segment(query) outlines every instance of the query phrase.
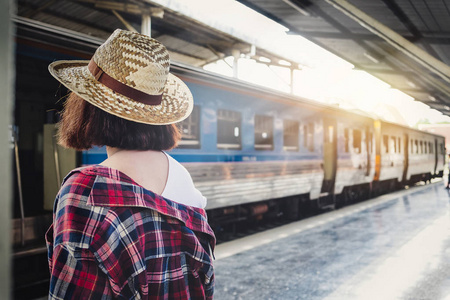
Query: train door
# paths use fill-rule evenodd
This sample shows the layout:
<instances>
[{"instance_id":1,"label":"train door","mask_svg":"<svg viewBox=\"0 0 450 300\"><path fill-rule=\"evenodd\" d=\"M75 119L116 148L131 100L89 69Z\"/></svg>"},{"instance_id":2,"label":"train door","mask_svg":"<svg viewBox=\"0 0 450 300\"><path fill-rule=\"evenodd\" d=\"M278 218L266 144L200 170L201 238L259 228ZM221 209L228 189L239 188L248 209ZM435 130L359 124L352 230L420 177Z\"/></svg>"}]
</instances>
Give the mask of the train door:
<instances>
[{"instance_id":1,"label":"train door","mask_svg":"<svg viewBox=\"0 0 450 300\"><path fill-rule=\"evenodd\" d=\"M406 182L409 163L409 136L408 134L404 134L404 158L403 177L403 182Z\"/></svg>"},{"instance_id":2,"label":"train door","mask_svg":"<svg viewBox=\"0 0 450 300\"><path fill-rule=\"evenodd\" d=\"M334 191L335 180L337 163L337 124L335 119L328 118L324 118L323 124L324 136L323 152L324 158L324 178L321 192L324 193L332 194Z\"/></svg>"}]
</instances>

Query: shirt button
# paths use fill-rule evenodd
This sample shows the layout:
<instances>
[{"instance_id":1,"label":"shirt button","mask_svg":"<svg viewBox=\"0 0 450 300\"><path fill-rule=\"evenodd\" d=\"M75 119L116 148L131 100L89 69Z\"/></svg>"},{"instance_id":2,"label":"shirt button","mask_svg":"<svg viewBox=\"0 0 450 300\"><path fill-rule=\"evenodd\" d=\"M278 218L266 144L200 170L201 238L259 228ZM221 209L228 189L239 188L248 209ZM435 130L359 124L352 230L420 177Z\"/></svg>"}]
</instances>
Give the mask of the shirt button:
<instances>
[{"instance_id":1,"label":"shirt button","mask_svg":"<svg viewBox=\"0 0 450 300\"><path fill-rule=\"evenodd\" d=\"M210 283L210 279L208 278L205 279L205 284L209 284Z\"/></svg>"}]
</instances>

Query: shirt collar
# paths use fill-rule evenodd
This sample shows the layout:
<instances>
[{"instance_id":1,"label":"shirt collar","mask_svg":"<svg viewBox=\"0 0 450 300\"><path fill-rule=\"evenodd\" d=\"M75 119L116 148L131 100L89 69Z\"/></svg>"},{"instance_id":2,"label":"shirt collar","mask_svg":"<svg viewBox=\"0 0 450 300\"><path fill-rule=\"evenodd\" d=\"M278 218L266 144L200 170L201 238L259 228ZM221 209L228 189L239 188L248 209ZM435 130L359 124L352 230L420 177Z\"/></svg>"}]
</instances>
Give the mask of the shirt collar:
<instances>
[{"instance_id":1,"label":"shirt collar","mask_svg":"<svg viewBox=\"0 0 450 300\"><path fill-rule=\"evenodd\" d=\"M190 229L206 233L214 238L214 234L207 222L206 210L199 208L185 205L169 200L144 188L138 184L128 176L120 171L99 165L93 165L80 170L81 173L91 176L96 176L87 201L88 205L98 206L119 207L140 207L152 209L160 213L177 219L181 221Z\"/></svg>"}]
</instances>

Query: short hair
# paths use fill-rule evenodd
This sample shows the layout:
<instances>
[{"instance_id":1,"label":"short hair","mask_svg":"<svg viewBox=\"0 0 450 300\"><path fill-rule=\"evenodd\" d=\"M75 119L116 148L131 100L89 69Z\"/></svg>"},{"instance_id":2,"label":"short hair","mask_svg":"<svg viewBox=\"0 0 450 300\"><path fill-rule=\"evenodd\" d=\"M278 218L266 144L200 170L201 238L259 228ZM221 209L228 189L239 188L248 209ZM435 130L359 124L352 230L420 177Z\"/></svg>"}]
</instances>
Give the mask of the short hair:
<instances>
[{"instance_id":1,"label":"short hair","mask_svg":"<svg viewBox=\"0 0 450 300\"><path fill-rule=\"evenodd\" d=\"M69 96L65 103L58 126L58 143L67 148L72 148L78 150L86 150L96 146L107 146L130 150L170 150L176 146L181 137L179 129L176 124L162 125L151 125L127 120L111 114L91 104L76 94L72 92Z\"/></svg>"}]
</instances>

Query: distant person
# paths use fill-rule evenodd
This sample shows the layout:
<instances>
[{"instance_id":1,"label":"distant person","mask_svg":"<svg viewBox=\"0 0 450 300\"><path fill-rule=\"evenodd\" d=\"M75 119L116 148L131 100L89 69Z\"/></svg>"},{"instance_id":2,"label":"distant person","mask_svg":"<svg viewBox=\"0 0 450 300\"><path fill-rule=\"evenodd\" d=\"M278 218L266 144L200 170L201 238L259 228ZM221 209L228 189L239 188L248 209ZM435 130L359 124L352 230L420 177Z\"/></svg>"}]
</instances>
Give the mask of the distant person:
<instances>
[{"instance_id":1,"label":"distant person","mask_svg":"<svg viewBox=\"0 0 450 300\"><path fill-rule=\"evenodd\" d=\"M193 107L192 94L181 80L169 73L169 54L165 47L157 41L141 34L117 30L96 51L91 61L57 61L48 66L51 74L73 92L66 102L59 126L59 144L79 150L106 145L108 158L100 164L75 169L67 175L56 198L53 223L46 235L51 277L49 299L213 299L214 275L212 258L215 241L214 233L208 224L205 210L206 200L195 187L187 170L164 151L175 147L181 135L175 123L188 117Z\"/></svg>"}]
</instances>

